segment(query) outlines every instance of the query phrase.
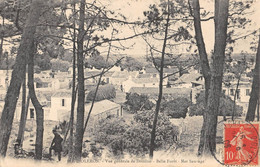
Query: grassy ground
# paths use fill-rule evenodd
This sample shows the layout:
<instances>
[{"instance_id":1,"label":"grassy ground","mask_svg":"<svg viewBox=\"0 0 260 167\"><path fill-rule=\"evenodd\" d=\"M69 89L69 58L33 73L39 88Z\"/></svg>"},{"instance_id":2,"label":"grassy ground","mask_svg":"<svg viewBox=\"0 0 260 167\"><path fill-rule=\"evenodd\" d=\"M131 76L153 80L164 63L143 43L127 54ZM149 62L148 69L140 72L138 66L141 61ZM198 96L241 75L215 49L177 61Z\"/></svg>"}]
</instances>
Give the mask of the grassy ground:
<instances>
[{"instance_id":1,"label":"grassy ground","mask_svg":"<svg viewBox=\"0 0 260 167\"><path fill-rule=\"evenodd\" d=\"M176 126L181 127L181 134L178 142L174 145L165 150L156 151L155 154L156 157L164 157L187 156L196 156L199 143L200 133L203 119L202 116L195 116L193 117L187 117L184 119L171 119L172 124ZM33 144L35 143L36 127L36 122L29 120L27 122L24 140L23 147L24 151L30 152L30 151L34 152L34 148ZM58 122L50 121L45 121L44 134L44 143L43 150L44 154L47 154L53 137L52 130L55 126L59 124ZM12 131L7 155L14 157L14 144L17 137L18 130L19 124L18 122L14 122ZM129 112L123 111L123 118L130 123L133 118L133 114L127 113ZM103 152L103 156L99 158L107 159L111 157L106 157L110 154L107 148L104 148ZM219 126L218 129L217 136L221 136L223 133L223 127ZM86 146L82 148L89 151L91 142L83 144ZM94 159L92 153L89 153L88 157L84 160ZM66 162L67 157L62 157L62 161ZM97 143L96 147L101 147ZM91 140L91 136L87 139ZM54 158L57 159L57 157Z\"/></svg>"},{"instance_id":2,"label":"grassy ground","mask_svg":"<svg viewBox=\"0 0 260 167\"><path fill-rule=\"evenodd\" d=\"M34 147L36 136L36 124L35 120L27 120L27 121L24 134L23 149L27 152L34 152ZM48 149L50 146L51 142L53 138L52 130L55 126L56 125L60 124L59 123L55 121L45 121L44 124L44 130L43 149L44 153L48 153ZM14 156L14 144L16 140L18 132L19 126L19 122L14 122L13 124L12 131L10 137L9 144L7 152L7 156L8 155L12 157Z\"/></svg>"}]
</instances>

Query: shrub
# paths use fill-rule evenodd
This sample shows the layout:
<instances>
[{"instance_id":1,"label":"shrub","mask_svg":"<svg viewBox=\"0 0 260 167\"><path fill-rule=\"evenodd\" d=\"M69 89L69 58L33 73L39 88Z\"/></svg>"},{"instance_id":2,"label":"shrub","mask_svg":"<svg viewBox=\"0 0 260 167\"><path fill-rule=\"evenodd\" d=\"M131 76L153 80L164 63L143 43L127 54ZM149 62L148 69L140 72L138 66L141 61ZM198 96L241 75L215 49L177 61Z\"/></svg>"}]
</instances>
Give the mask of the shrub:
<instances>
[{"instance_id":1,"label":"shrub","mask_svg":"<svg viewBox=\"0 0 260 167\"><path fill-rule=\"evenodd\" d=\"M189 112L189 115L192 116L200 116L204 114L206 104L205 103L205 92L203 91L201 91L196 98L196 104L191 105ZM232 116L233 107L234 103L232 99L230 97L223 94L222 94L220 98L220 102L219 111L218 115L221 116L225 113L226 116ZM235 116L241 116L242 114L242 107L238 105L236 105Z\"/></svg>"},{"instance_id":2,"label":"shrub","mask_svg":"<svg viewBox=\"0 0 260 167\"><path fill-rule=\"evenodd\" d=\"M110 152L112 152L114 156L118 157L122 157L124 149L123 136L121 136L123 135L119 136L116 138L109 144Z\"/></svg>"},{"instance_id":3,"label":"shrub","mask_svg":"<svg viewBox=\"0 0 260 167\"><path fill-rule=\"evenodd\" d=\"M163 113L159 113L158 116L157 124L156 129L156 134L155 143L156 147L155 148L157 149L165 147L168 145L172 145L173 143L173 136L178 133L176 129L171 123L168 116L167 115ZM152 127L153 125L154 111L148 110L150 111L141 111L136 114L135 113L134 120L138 123L139 123L143 126L148 128L149 133L151 133Z\"/></svg>"},{"instance_id":4,"label":"shrub","mask_svg":"<svg viewBox=\"0 0 260 167\"><path fill-rule=\"evenodd\" d=\"M127 130L128 126L123 118L113 117L111 117L106 119L100 120L99 125L96 127L95 138L96 141L105 144L103 145L107 145L114 141L115 139L124 134L125 131Z\"/></svg>"},{"instance_id":5,"label":"shrub","mask_svg":"<svg viewBox=\"0 0 260 167\"><path fill-rule=\"evenodd\" d=\"M234 101L228 96L222 95L224 96L220 98L219 116L223 116L225 114L227 116L232 116L233 109L234 103ZM237 116L241 116L243 112L243 108L241 106L237 105L235 107L235 111L234 115Z\"/></svg>"},{"instance_id":6,"label":"shrub","mask_svg":"<svg viewBox=\"0 0 260 167\"><path fill-rule=\"evenodd\" d=\"M144 95L140 95L136 93L127 93L126 98L126 103L125 101L126 109L131 113L136 113L137 111L144 110L151 110L154 106L154 104L149 100L148 96Z\"/></svg>"},{"instance_id":7,"label":"shrub","mask_svg":"<svg viewBox=\"0 0 260 167\"><path fill-rule=\"evenodd\" d=\"M51 69L54 71L61 71L65 72L68 71L69 68L71 64L69 62L61 60L62 59L53 59L49 62L51 62Z\"/></svg>"},{"instance_id":8,"label":"shrub","mask_svg":"<svg viewBox=\"0 0 260 167\"><path fill-rule=\"evenodd\" d=\"M95 141L102 143L109 148L110 152L112 152L114 156L122 156L124 151L130 154L140 156L144 155L148 152L150 144L150 136L152 128L153 117L154 113L153 111L141 111L134 115L134 121L129 125L121 118L116 117L112 117L105 119L101 120L96 130L95 135ZM173 144L173 136L177 134L177 129L170 122L168 117L163 113L159 113L156 132L155 149L161 149Z\"/></svg>"},{"instance_id":9,"label":"shrub","mask_svg":"<svg viewBox=\"0 0 260 167\"><path fill-rule=\"evenodd\" d=\"M148 127L140 125L142 124L135 123L125 132L122 138L123 138L124 148L129 154L133 155L142 156L148 153L150 144L150 129L148 129Z\"/></svg>"},{"instance_id":10,"label":"shrub","mask_svg":"<svg viewBox=\"0 0 260 167\"><path fill-rule=\"evenodd\" d=\"M102 156L102 155L101 151L96 147L97 146L91 145L90 151L93 155L94 157L98 157Z\"/></svg>"},{"instance_id":11,"label":"shrub","mask_svg":"<svg viewBox=\"0 0 260 167\"><path fill-rule=\"evenodd\" d=\"M172 118L185 118L188 111L188 107L190 106L190 101L186 98L181 97L170 101L169 101L162 103L162 105L161 109L164 113Z\"/></svg>"}]
</instances>

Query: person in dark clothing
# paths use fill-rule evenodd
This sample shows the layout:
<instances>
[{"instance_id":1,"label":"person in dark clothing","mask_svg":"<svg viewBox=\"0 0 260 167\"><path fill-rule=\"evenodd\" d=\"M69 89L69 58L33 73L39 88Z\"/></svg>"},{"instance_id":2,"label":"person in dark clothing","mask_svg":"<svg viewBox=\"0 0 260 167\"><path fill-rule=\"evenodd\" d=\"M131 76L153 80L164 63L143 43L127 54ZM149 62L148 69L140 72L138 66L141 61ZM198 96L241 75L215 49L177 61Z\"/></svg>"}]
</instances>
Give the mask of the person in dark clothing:
<instances>
[{"instance_id":1,"label":"person in dark clothing","mask_svg":"<svg viewBox=\"0 0 260 167\"><path fill-rule=\"evenodd\" d=\"M58 133L56 130L53 130L54 138L53 138L49 152L51 158L52 149L53 151L54 149L55 153L59 154L58 155L58 159L60 162L61 158L62 144L63 139Z\"/></svg>"}]
</instances>

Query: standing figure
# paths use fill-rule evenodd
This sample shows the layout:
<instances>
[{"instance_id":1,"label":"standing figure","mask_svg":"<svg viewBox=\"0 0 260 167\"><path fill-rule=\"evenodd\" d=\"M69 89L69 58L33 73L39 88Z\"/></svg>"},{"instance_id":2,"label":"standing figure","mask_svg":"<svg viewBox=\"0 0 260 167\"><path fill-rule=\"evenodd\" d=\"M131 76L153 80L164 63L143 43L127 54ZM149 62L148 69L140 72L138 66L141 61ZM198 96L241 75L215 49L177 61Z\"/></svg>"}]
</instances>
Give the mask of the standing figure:
<instances>
[{"instance_id":1,"label":"standing figure","mask_svg":"<svg viewBox=\"0 0 260 167\"><path fill-rule=\"evenodd\" d=\"M50 158L52 154L52 150L56 151L54 152L58 154L58 158L59 162L61 159L62 143L63 139L58 133L56 130L53 130L54 137L52 141L51 146L49 150Z\"/></svg>"},{"instance_id":2,"label":"standing figure","mask_svg":"<svg viewBox=\"0 0 260 167\"><path fill-rule=\"evenodd\" d=\"M244 140L247 139L251 141L253 141L253 139L249 138L247 135L251 134L251 132L245 131L243 126L241 126L238 133L236 135L231 141L230 144L236 147L237 154L236 159L240 161L246 161L250 160L251 154L243 147L245 147Z\"/></svg>"}]
</instances>

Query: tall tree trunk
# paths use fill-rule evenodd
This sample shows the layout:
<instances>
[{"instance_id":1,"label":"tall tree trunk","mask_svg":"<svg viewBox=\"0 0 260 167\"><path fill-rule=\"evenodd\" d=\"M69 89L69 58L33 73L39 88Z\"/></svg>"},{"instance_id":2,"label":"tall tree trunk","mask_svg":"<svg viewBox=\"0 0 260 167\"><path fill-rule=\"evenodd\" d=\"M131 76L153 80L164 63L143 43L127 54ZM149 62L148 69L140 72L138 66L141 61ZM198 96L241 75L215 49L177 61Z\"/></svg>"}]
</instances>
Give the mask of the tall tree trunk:
<instances>
[{"instance_id":1,"label":"tall tree trunk","mask_svg":"<svg viewBox=\"0 0 260 167\"><path fill-rule=\"evenodd\" d=\"M216 148L216 136L217 120L219 109L219 105L222 87L223 70L225 57L225 52L227 33L227 26L228 14L229 0L215 0L215 19L214 17L215 25L215 35L214 52L212 58L213 60L211 72L211 81L209 95L208 99L207 108L204 115L204 123L202 128L204 128L204 135L200 137L203 142L202 153L203 155L208 156L215 152Z\"/></svg>"},{"instance_id":2,"label":"tall tree trunk","mask_svg":"<svg viewBox=\"0 0 260 167\"><path fill-rule=\"evenodd\" d=\"M256 62L254 70L253 80L251 92L249 102L248 110L246 116L246 121L254 121L255 117L255 114L257 102L259 100L260 88L259 90L260 76L259 78L260 70L260 36L259 34L258 50L257 48L256 58Z\"/></svg>"},{"instance_id":3,"label":"tall tree trunk","mask_svg":"<svg viewBox=\"0 0 260 167\"><path fill-rule=\"evenodd\" d=\"M23 125L20 124L19 129L18 135L19 139L21 139L20 147L21 146L23 145L24 134L24 132L26 125L27 119L29 104L30 100L30 96L28 95L27 94L26 104L25 113ZM20 128L22 128L24 129L21 129L21 132L20 131ZM19 132L20 134L21 133L20 135L19 137Z\"/></svg>"},{"instance_id":4,"label":"tall tree trunk","mask_svg":"<svg viewBox=\"0 0 260 167\"><path fill-rule=\"evenodd\" d=\"M24 130L26 122L28 110L27 111L26 100L26 74L24 74L23 88L22 91L22 105L21 112L20 121L19 128L18 132L17 141L18 142L20 146L22 146L22 142L24 134Z\"/></svg>"},{"instance_id":5,"label":"tall tree trunk","mask_svg":"<svg viewBox=\"0 0 260 167\"><path fill-rule=\"evenodd\" d=\"M84 35L84 31L85 9L85 0L81 0L80 4L79 25L79 32L77 40L78 50L77 55L77 59L78 79L78 97L77 116L76 131L75 138L74 153L76 163L81 161L82 149L82 145L84 130L84 106L85 100L84 81L84 63L83 65L84 58L83 51Z\"/></svg>"},{"instance_id":6,"label":"tall tree trunk","mask_svg":"<svg viewBox=\"0 0 260 167\"><path fill-rule=\"evenodd\" d=\"M210 87L211 75L209 63L203 36L202 31L201 24L200 11L200 7L199 0L192 0L192 2L190 8L191 15L193 16L194 20L195 37L199 53L200 59L200 65L202 70L202 74L204 78L205 88L205 103L207 106L209 91ZM201 155L204 143L204 141L202 140L204 137L205 128L206 118L207 117L203 116L203 124L201 132L201 137L198 150L198 155Z\"/></svg>"},{"instance_id":7,"label":"tall tree trunk","mask_svg":"<svg viewBox=\"0 0 260 167\"><path fill-rule=\"evenodd\" d=\"M33 0L31 6L23 33L21 40L13 70L9 88L6 95L4 108L2 114L0 122L0 152L1 156L5 157L9 140L10 135L12 128L13 119L18 97L19 97L20 89L24 78L23 75L25 73L26 69L26 65L27 55L29 55L32 49L31 47L33 42L33 40L36 30L36 26L38 22L40 15L42 8L43 10L44 1L40 0Z\"/></svg>"},{"instance_id":8,"label":"tall tree trunk","mask_svg":"<svg viewBox=\"0 0 260 167\"><path fill-rule=\"evenodd\" d=\"M68 161L69 163L73 162L74 158L74 132L73 134L74 130L74 113L76 98L77 92L77 88L75 88L75 81L73 81L74 83L74 90L72 90L72 97L71 108L70 123L69 128L70 132L69 149L69 154Z\"/></svg>"},{"instance_id":9,"label":"tall tree trunk","mask_svg":"<svg viewBox=\"0 0 260 167\"><path fill-rule=\"evenodd\" d=\"M164 60L165 52L167 41L168 30L170 14L169 4L169 0L168 0L167 11L168 12L167 17L165 28L164 40L162 50L161 62L160 66L159 77L159 93L154 116L153 124L151 133L150 148L149 156L152 160L154 151L155 146L156 128L158 116L160 108L161 100L162 100L163 88L163 77Z\"/></svg>"},{"instance_id":10,"label":"tall tree trunk","mask_svg":"<svg viewBox=\"0 0 260 167\"><path fill-rule=\"evenodd\" d=\"M34 83L34 51L37 48L34 43L31 47L35 49L30 53L28 63L28 81L29 93L31 100L36 112L36 126L37 124L36 131L36 135L35 152L35 159L39 160L42 159L43 140L44 122L44 113L42 106L38 100L35 92Z\"/></svg>"},{"instance_id":11,"label":"tall tree trunk","mask_svg":"<svg viewBox=\"0 0 260 167\"><path fill-rule=\"evenodd\" d=\"M76 97L76 92L77 92L75 88L76 76L76 34L75 23L76 19L74 17L73 24L73 36L74 34L73 41L73 71L72 76L73 74L72 87L72 98L71 107L70 124L70 133L69 150L69 155L68 162L72 162L73 161L74 149L74 137L73 133L74 129L74 112ZM73 7L73 12L76 13L76 9L75 8L76 4L74 2Z\"/></svg>"}]
</instances>

